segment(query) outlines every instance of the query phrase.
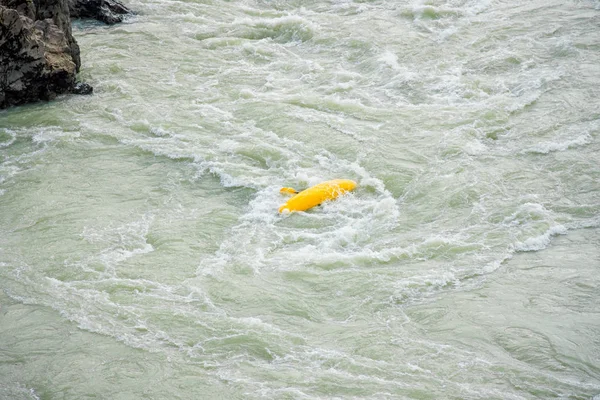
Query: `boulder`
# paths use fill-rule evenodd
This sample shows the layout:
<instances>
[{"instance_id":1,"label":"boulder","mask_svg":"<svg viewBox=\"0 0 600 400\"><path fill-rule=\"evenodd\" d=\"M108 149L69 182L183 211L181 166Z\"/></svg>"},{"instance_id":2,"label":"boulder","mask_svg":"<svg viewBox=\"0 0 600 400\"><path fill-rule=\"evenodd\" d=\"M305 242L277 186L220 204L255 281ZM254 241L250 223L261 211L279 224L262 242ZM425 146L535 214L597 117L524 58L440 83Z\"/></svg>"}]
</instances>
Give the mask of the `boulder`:
<instances>
[{"instance_id":1,"label":"boulder","mask_svg":"<svg viewBox=\"0 0 600 400\"><path fill-rule=\"evenodd\" d=\"M72 35L70 18L67 0L0 0L0 108L41 100L50 100L62 93L72 92L76 82L76 77L80 64L79 47Z\"/></svg>"},{"instance_id":2,"label":"boulder","mask_svg":"<svg viewBox=\"0 0 600 400\"><path fill-rule=\"evenodd\" d=\"M76 76L81 64L79 47L72 34L71 16L78 18L94 18L109 24L121 22L124 15L130 12L125 6L116 0L0 0L0 108L41 100L50 100L62 93L90 94L94 91L90 85L76 82Z\"/></svg>"},{"instance_id":3,"label":"boulder","mask_svg":"<svg viewBox=\"0 0 600 400\"><path fill-rule=\"evenodd\" d=\"M89 18L98 20L110 25L111 24L122 22L124 15L129 14L130 10L117 0L69 0L69 8L71 18Z\"/></svg>"},{"instance_id":4,"label":"boulder","mask_svg":"<svg viewBox=\"0 0 600 400\"><path fill-rule=\"evenodd\" d=\"M88 95L93 93L93 87L90 85L86 83L81 82L77 82L74 86L71 92L75 94Z\"/></svg>"}]
</instances>

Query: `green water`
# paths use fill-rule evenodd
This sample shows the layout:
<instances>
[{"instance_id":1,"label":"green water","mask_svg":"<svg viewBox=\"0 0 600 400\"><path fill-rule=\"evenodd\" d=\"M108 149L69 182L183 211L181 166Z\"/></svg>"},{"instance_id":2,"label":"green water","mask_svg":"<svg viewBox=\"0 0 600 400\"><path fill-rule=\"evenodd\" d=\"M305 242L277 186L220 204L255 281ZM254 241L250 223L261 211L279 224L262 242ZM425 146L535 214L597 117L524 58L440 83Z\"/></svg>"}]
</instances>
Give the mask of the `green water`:
<instances>
[{"instance_id":1,"label":"green water","mask_svg":"<svg viewBox=\"0 0 600 400\"><path fill-rule=\"evenodd\" d=\"M600 395L600 89L600 3L596 1L482 1L470 0L328 2L258 1L135 1L126 4L139 13L116 27L77 21L74 31L82 50L82 78L96 88L93 96L70 96L0 112L0 399L597 399ZM303 188L334 177L357 180L357 191L305 213L278 215L282 185Z\"/></svg>"}]
</instances>

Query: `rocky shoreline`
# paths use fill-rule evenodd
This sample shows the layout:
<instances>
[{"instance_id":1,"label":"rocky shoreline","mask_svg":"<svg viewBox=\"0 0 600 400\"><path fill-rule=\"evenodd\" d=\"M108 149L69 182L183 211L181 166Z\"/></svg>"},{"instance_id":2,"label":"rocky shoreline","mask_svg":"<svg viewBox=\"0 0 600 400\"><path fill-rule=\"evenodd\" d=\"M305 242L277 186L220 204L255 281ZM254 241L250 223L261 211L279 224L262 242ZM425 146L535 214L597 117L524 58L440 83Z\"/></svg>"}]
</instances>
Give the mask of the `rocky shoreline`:
<instances>
[{"instance_id":1,"label":"rocky shoreline","mask_svg":"<svg viewBox=\"0 0 600 400\"><path fill-rule=\"evenodd\" d=\"M94 90L90 85L77 81L76 76L81 64L79 47L72 34L71 18L93 18L108 24L121 22L124 15L131 12L124 5L114 0L0 0L0 109L41 100L50 100L63 93L89 94Z\"/></svg>"}]
</instances>

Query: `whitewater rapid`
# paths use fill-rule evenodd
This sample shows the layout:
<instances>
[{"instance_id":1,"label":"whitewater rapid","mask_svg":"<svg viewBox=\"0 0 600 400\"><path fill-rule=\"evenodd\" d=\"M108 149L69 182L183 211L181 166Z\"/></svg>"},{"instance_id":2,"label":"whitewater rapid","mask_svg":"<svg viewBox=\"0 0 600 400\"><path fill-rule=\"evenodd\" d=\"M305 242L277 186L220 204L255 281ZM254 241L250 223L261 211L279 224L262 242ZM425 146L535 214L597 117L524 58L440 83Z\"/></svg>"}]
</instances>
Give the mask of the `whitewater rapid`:
<instances>
[{"instance_id":1,"label":"whitewater rapid","mask_svg":"<svg viewBox=\"0 0 600 400\"><path fill-rule=\"evenodd\" d=\"M532 1L525 3L495 0L369 1L131 1L126 4L138 13L116 27L77 21L73 30L82 50L82 78L96 88L93 96L62 98L0 112L0 399L95 398L384 399L472 399L597 398L600 393L600 296L600 168L599 163L600 3L596 1ZM357 190L305 213L282 215L276 211L287 198L278 193L281 186L304 188L336 177L356 180Z\"/></svg>"}]
</instances>

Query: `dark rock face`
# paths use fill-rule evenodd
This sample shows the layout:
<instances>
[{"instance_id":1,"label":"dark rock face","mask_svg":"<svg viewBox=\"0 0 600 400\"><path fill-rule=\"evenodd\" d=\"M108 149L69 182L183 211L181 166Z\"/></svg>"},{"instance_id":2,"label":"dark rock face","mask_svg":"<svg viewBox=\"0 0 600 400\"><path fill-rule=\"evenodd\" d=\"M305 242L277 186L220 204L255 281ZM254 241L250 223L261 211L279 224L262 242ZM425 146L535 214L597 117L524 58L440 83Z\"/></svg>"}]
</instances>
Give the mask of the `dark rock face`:
<instances>
[{"instance_id":1,"label":"dark rock face","mask_svg":"<svg viewBox=\"0 0 600 400\"><path fill-rule=\"evenodd\" d=\"M76 82L76 76L81 64L79 47L72 34L71 23L71 16L83 18L94 18L109 24L121 22L124 14L131 12L117 0L0 0L0 109L39 100L50 100L62 93L90 94L94 91L90 85Z\"/></svg>"},{"instance_id":2,"label":"dark rock face","mask_svg":"<svg viewBox=\"0 0 600 400\"><path fill-rule=\"evenodd\" d=\"M131 11L117 0L69 0L69 8L71 18L89 18L98 20L108 24L114 24L122 21L125 14L129 14Z\"/></svg>"},{"instance_id":3,"label":"dark rock face","mask_svg":"<svg viewBox=\"0 0 600 400\"><path fill-rule=\"evenodd\" d=\"M54 24L65 34L69 47L78 72L81 64L80 59L80 50L78 45L72 35L71 21L70 17L68 0L33 0L36 7L36 20L42 20L51 19ZM27 1L31 2L32 0L10 0L13 1Z\"/></svg>"},{"instance_id":4,"label":"dark rock face","mask_svg":"<svg viewBox=\"0 0 600 400\"><path fill-rule=\"evenodd\" d=\"M54 98L58 94L70 91L75 82L75 77L79 64L79 49L70 33L70 22L68 13L66 21L56 17L60 23L69 28L65 31L55 23L53 18L35 20L30 17L46 10L36 8L32 2L25 0L21 1L15 0L9 1L14 8L5 7L5 0L0 0L0 79L0 108L35 101L40 99L47 100Z\"/></svg>"},{"instance_id":5,"label":"dark rock face","mask_svg":"<svg viewBox=\"0 0 600 400\"><path fill-rule=\"evenodd\" d=\"M93 93L93 87L86 83L81 82L77 82L74 86L71 93L83 95L88 95Z\"/></svg>"}]
</instances>

